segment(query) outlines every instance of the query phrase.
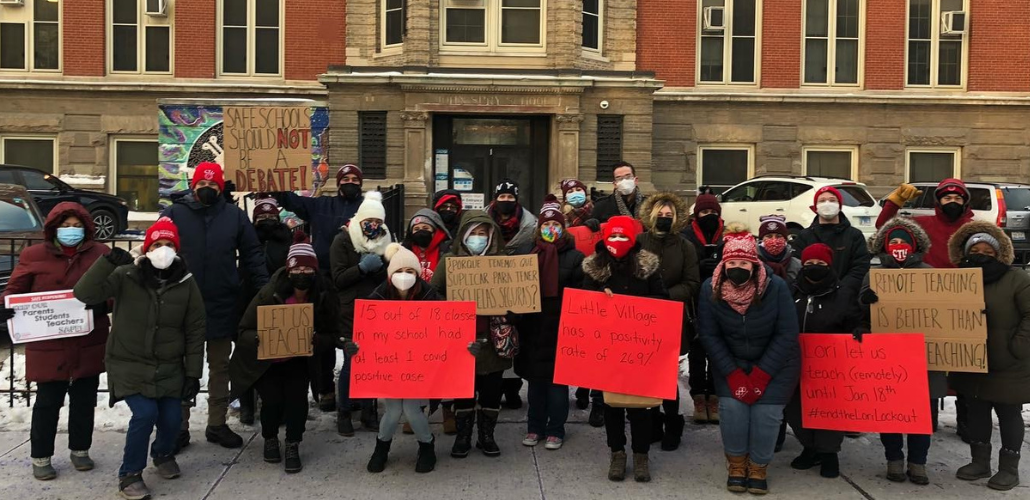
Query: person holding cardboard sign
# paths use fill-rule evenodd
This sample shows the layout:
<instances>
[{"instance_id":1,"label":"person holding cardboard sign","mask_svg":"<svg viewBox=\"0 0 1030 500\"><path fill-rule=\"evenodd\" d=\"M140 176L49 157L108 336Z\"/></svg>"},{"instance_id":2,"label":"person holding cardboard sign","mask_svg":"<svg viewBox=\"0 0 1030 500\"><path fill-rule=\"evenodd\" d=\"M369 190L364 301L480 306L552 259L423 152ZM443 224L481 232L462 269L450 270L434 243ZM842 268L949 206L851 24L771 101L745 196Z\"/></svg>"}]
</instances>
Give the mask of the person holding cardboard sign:
<instances>
[{"instance_id":1,"label":"person holding cardboard sign","mask_svg":"<svg viewBox=\"0 0 1030 500\"><path fill-rule=\"evenodd\" d=\"M999 490L1009 490L1019 484L1018 467L1025 429L1022 417L1022 405L1030 402L1030 332L1030 275L1017 267L1010 267L1015 257L1012 242L1000 228L988 222L974 221L963 226L950 239L948 249L952 262L962 268L982 268L987 326L988 373L949 373L949 383L968 403L968 425L972 462L958 470L956 476L963 480L974 480L989 477L988 487ZM1000 451L998 472L991 477L991 458L992 408L998 416L1002 447Z\"/></svg>"}]
</instances>

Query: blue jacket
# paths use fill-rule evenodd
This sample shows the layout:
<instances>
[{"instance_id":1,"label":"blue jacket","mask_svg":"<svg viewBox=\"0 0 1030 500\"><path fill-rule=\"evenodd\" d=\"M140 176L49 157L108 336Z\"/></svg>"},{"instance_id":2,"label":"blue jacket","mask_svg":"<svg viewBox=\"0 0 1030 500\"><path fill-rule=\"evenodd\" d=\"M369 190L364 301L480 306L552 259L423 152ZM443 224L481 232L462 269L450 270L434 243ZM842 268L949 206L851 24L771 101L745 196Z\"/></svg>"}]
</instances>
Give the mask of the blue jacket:
<instances>
[{"instance_id":1,"label":"blue jacket","mask_svg":"<svg viewBox=\"0 0 1030 500\"><path fill-rule=\"evenodd\" d=\"M237 264L237 251L239 255L239 263L253 279L254 286L259 289L267 283L269 279L264 253L253 225L243 210L228 203L221 196L214 205L204 206L190 194L174 200L161 214L172 219L178 228L181 241L180 252L200 289L204 302L207 318L206 339L211 340L234 338L237 331L240 311L237 306L238 296L243 292Z\"/></svg>"},{"instance_id":2,"label":"blue jacket","mask_svg":"<svg viewBox=\"0 0 1030 500\"><path fill-rule=\"evenodd\" d=\"M745 315L740 315L725 302L714 302L711 279L706 280L701 286L699 325L699 337L707 352L715 379L715 386L718 397L733 397L726 381L727 375L739 367L749 374L755 365L773 377L757 404L787 404L793 396L799 381L801 365L798 336L799 328L793 299L785 281L769 272L769 282L759 304L752 304Z\"/></svg>"},{"instance_id":3,"label":"blue jacket","mask_svg":"<svg viewBox=\"0 0 1030 500\"><path fill-rule=\"evenodd\" d=\"M329 196L307 197L298 195L292 192L277 192L272 194L283 208L294 213L309 223L313 247L318 259L320 270L326 273L331 273L330 248L335 237L355 214L363 200L360 196L353 200L347 200L340 195Z\"/></svg>"}]
</instances>

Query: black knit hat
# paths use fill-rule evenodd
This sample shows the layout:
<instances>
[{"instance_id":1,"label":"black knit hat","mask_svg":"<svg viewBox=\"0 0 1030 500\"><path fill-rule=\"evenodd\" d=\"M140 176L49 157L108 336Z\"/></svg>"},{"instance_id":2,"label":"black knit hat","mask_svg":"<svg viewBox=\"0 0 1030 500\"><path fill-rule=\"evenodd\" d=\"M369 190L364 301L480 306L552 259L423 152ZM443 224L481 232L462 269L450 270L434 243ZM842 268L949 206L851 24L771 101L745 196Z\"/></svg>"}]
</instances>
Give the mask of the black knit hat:
<instances>
[{"instance_id":1,"label":"black knit hat","mask_svg":"<svg viewBox=\"0 0 1030 500\"><path fill-rule=\"evenodd\" d=\"M493 199L496 199L501 194L512 194L518 202L519 194L519 187L517 183L509 179L504 179L495 187Z\"/></svg>"}]
</instances>

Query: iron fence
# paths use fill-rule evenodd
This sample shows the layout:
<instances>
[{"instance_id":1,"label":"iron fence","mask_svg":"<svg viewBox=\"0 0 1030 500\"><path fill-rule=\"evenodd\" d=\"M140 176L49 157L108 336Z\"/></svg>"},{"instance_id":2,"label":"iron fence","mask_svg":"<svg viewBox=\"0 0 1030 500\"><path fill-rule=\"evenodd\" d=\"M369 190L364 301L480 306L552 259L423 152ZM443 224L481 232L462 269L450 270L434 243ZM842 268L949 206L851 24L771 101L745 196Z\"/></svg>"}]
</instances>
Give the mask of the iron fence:
<instances>
[{"instance_id":1,"label":"iron fence","mask_svg":"<svg viewBox=\"0 0 1030 500\"><path fill-rule=\"evenodd\" d=\"M403 184L396 184L388 187L377 186L377 190L381 192L383 198L382 202L386 213L386 225L393 233L397 241L403 238L406 228L404 186Z\"/></svg>"}]
</instances>

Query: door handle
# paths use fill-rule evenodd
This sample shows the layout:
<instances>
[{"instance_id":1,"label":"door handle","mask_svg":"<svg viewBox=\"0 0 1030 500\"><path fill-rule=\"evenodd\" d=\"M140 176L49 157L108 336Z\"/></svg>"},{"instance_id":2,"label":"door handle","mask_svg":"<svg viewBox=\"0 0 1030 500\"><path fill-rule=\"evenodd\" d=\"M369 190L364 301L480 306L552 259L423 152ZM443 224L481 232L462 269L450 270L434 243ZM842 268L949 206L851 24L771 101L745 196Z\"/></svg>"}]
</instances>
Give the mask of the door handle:
<instances>
[{"instance_id":1,"label":"door handle","mask_svg":"<svg viewBox=\"0 0 1030 500\"><path fill-rule=\"evenodd\" d=\"M738 211L743 212L747 212L747 209L741 209Z\"/></svg>"},{"instance_id":2,"label":"door handle","mask_svg":"<svg viewBox=\"0 0 1030 500\"><path fill-rule=\"evenodd\" d=\"M785 211L784 210L783 208L778 208L774 211L781 212Z\"/></svg>"}]
</instances>

